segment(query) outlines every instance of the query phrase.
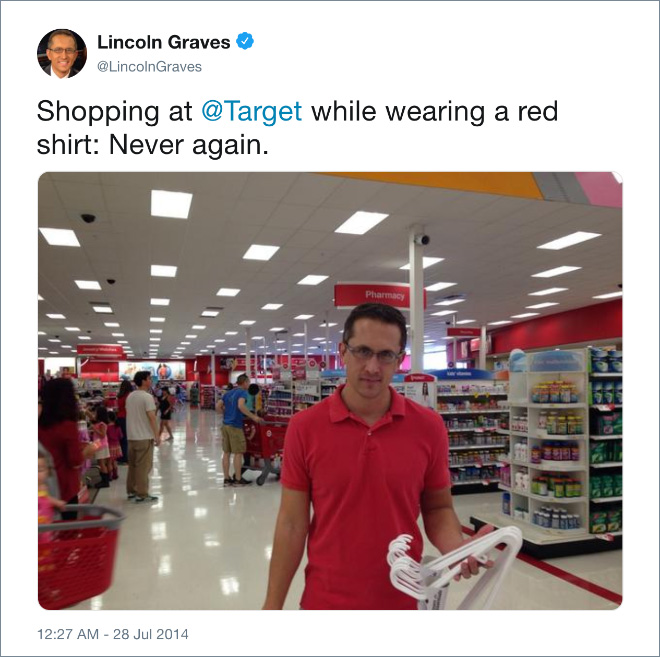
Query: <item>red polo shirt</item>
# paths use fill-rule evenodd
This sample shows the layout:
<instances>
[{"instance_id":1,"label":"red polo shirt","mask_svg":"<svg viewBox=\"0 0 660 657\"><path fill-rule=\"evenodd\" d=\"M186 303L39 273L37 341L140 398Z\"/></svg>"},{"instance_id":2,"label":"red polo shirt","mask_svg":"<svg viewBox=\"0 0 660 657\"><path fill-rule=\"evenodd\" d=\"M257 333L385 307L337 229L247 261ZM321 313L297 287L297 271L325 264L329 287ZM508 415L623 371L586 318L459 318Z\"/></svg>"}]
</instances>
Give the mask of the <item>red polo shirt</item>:
<instances>
[{"instance_id":1,"label":"red polo shirt","mask_svg":"<svg viewBox=\"0 0 660 657\"><path fill-rule=\"evenodd\" d=\"M401 396L392 389L390 410L372 428L348 410L341 397L342 385L334 395L291 419L285 438L282 485L295 490L309 491L313 510L307 546L306 584L301 603L303 609L416 609L416 601L395 589L390 582L387 555L389 543L400 534L407 533L414 537L410 554L415 560L420 560L423 543L417 522L420 511L420 498L425 489L450 487L447 433L442 418L435 412Z\"/></svg>"}]
</instances>

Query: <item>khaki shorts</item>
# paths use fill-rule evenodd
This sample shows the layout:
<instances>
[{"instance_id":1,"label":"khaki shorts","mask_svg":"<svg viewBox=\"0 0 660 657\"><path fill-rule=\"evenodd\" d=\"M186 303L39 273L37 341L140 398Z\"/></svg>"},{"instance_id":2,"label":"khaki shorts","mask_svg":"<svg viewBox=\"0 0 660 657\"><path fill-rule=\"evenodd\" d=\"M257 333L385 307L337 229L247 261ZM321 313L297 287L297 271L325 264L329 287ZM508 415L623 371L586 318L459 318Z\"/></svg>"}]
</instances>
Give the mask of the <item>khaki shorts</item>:
<instances>
[{"instance_id":1,"label":"khaki shorts","mask_svg":"<svg viewBox=\"0 0 660 657\"><path fill-rule=\"evenodd\" d=\"M227 453L238 454L242 454L246 452L247 445L245 435L243 429L224 424L221 429L223 440L223 451Z\"/></svg>"}]
</instances>

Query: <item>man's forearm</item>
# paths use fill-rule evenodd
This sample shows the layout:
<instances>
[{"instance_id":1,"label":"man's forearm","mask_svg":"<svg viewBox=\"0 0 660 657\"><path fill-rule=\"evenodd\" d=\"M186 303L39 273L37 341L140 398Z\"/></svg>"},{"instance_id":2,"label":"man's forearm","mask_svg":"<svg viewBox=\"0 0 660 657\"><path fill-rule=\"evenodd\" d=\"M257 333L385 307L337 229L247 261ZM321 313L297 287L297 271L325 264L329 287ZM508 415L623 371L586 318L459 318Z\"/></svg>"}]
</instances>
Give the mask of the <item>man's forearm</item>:
<instances>
[{"instance_id":1,"label":"man's forearm","mask_svg":"<svg viewBox=\"0 0 660 657\"><path fill-rule=\"evenodd\" d=\"M296 526L278 518L275 534L269 573L269 580L267 594L263 609L282 609L292 580L300 564L304 551L308 530L308 525Z\"/></svg>"},{"instance_id":2,"label":"man's forearm","mask_svg":"<svg viewBox=\"0 0 660 657\"><path fill-rule=\"evenodd\" d=\"M157 441L159 437L159 433L155 415L149 415L149 419L152 430L154 435L154 439Z\"/></svg>"},{"instance_id":3,"label":"man's forearm","mask_svg":"<svg viewBox=\"0 0 660 657\"><path fill-rule=\"evenodd\" d=\"M431 543L443 554L447 554L461 545L464 540L460 523L452 507L434 509L423 513L424 526L426 534Z\"/></svg>"}]
</instances>

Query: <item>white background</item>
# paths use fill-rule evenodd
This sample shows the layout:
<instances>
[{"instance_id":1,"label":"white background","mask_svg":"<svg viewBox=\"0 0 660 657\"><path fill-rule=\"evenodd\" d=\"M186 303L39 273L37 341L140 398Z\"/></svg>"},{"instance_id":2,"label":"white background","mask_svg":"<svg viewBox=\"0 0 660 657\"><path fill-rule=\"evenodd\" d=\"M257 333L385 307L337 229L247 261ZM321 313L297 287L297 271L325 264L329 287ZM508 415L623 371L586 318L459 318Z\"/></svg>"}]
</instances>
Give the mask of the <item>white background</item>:
<instances>
[{"instance_id":1,"label":"white background","mask_svg":"<svg viewBox=\"0 0 660 657\"><path fill-rule=\"evenodd\" d=\"M2 654L319 654L657 654L658 588L658 357L658 4L654 2L469 2L463 3L321 2L187 2L16 2L2 4L2 487ZM161 612L45 612L37 605L32 449L36 429L35 378L37 307L37 179L43 171L239 170L338 171L617 171L624 177L626 398L631 409L626 415L626 523L623 606L615 612L446 613L441 616L388 612L356 613ZM215 163L201 156L37 156L36 139L41 137L91 134L105 143L107 130L37 121L37 102L46 97L72 104L132 103L193 104L194 122L175 125L163 120L157 128L118 124L111 130L137 137L232 137L242 133L263 139L269 156L224 158ZM320 124L312 121L309 104L356 99L382 108L387 103L508 105L559 102L558 123L494 123L491 115L483 127L444 123L390 123ZM302 102L305 121L274 126L209 124L198 113L203 101L233 97L255 104ZM89 56L84 72L67 82L45 77L36 64L35 52L41 36L60 26L73 29L87 39ZM38 642L38 628L89 628L188 628L188 642ZM98 33L117 37L170 36L232 38L229 51L98 51L95 46ZM102 74L95 69L98 60L201 62L205 72L193 75ZM255 47L245 52L235 46L235 37L245 29L255 35Z\"/></svg>"}]
</instances>

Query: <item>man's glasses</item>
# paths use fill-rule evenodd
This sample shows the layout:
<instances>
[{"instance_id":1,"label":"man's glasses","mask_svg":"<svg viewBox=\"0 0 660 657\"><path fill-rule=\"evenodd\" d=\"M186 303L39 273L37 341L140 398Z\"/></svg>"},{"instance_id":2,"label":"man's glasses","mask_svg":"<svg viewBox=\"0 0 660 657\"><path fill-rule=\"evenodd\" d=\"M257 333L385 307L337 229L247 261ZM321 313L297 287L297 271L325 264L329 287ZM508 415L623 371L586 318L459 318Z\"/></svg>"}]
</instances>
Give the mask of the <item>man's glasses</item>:
<instances>
[{"instance_id":1,"label":"man's glasses","mask_svg":"<svg viewBox=\"0 0 660 657\"><path fill-rule=\"evenodd\" d=\"M52 49L48 48L52 52L58 55L62 54L64 51L68 55L72 55L76 53L77 51L76 49L70 48L65 49L61 48L56 48Z\"/></svg>"},{"instance_id":2,"label":"man's glasses","mask_svg":"<svg viewBox=\"0 0 660 657\"><path fill-rule=\"evenodd\" d=\"M392 364L400 357L402 352L395 352L390 350L386 350L378 352L375 352L369 348L364 346L352 347L347 344L345 346L350 353L359 360L366 361L370 360L375 355L380 363L385 364Z\"/></svg>"}]
</instances>

